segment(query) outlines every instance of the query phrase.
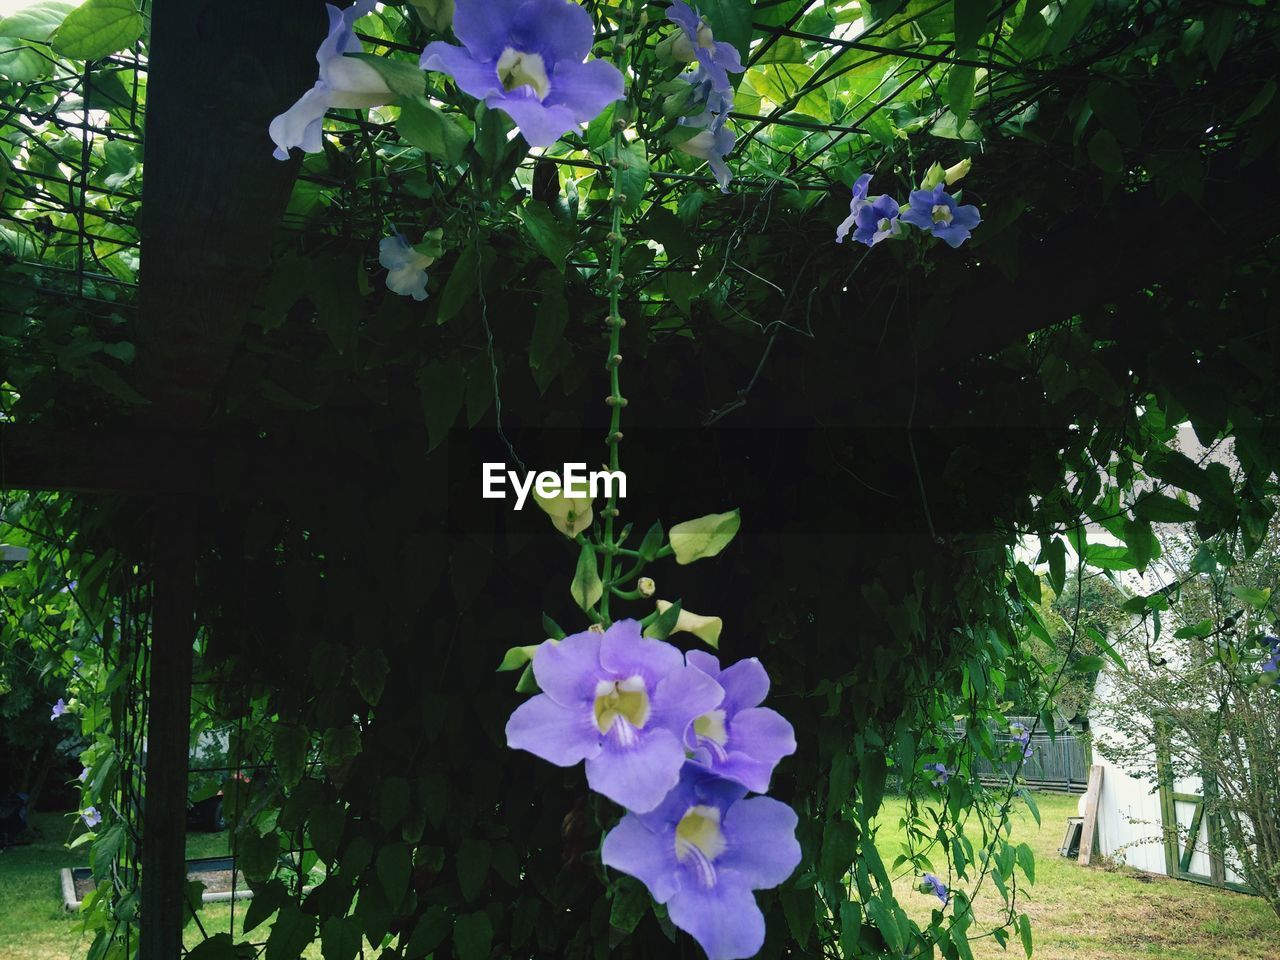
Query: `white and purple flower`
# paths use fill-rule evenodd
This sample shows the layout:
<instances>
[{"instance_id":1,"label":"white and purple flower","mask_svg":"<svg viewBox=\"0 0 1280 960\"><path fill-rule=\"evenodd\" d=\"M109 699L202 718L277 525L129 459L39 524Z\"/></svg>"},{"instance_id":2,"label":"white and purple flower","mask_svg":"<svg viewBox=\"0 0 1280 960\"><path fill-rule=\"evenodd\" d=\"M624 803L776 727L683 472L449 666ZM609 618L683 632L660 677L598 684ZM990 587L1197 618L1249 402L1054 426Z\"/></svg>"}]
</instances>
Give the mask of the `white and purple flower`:
<instances>
[{"instance_id":1,"label":"white and purple flower","mask_svg":"<svg viewBox=\"0 0 1280 960\"><path fill-rule=\"evenodd\" d=\"M725 161L725 156L733 149L737 136L725 126L728 114L724 112L715 113L708 110L696 116L680 119L679 125L700 128L699 132L675 145L677 150L707 162L722 192L727 193L733 176Z\"/></svg>"},{"instance_id":2,"label":"white and purple flower","mask_svg":"<svg viewBox=\"0 0 1280 960\"><path fill-rule=\"evenodd\" d=\"M686 654L686 662L712 679L724 690L724 698L716 708L696 718L685 734L685 745L692 753L691 760L713 773L741 784L756 794L767 792L772 771L782 758L796 752L796 742L792 725L774 710L758 706L768 694L770 679L756 658L742 660L723 670L717 657L701 651L691 651Z\"/></svg>"},{"instance_id":3,"label":"white and purple flower","mask_svg":"<svg viewBox=\"0 0 1280 960\"><path fill-rule=\"evenodd\" d=\"M568 0L458 0L452 28L463 46L437 41L428 44L419 59L422 69L447 73L461 90L510 115L530 146L547 147L565 133L591 120L624 94L624 81L619 69L602 59L583 63L594 43L594 26L589 12Z\"/></svg>"},{"instance_id":4,"label":"white and purple flower","mask_svg":"<svg viewBox=\"0 0 1280 960\"><path fill-rule=\"evenodd\" d=\"M717 682L700 670L686 665L680 651L666 642L643 637L638 621L619 621L602 634L590 630L540 645L532 661L533 674L542 692L515 709L505 728L509 747L525 750L561 767L570 767L583 760L590 788L636 813L652 811L678 782L685 759L684 735L691 723L719 706L725 693Z\"/></svg>"},{"instance_id":5,"label":"white and purple flower","mask_svg":"<svg viewBox=\"0 0 1280 960\"><path fill-rule=\"evenodd\" d=\"M68 711L68 706L63 698L59 698L52 706L51 715L50 719L55 720L64 715Z\"/></svg>"},{"instance_id":6,"label":"white and purple flower","mask_svg":"<svg viewBox=\"0 0 1280 960\"><path fill-rule=\"evenodd\" d=\"M961 205L945 190L945 183L939 183L930 190L912 190L908 209L899 216L901 220L929 233L956 249L971 236L971 231L979 225L981 218L977 207L973 205Z\"/></svg>"},{"instance_id":7,"label":"white and purple flower","mask_svg":"<svg viewBox=\"0 0 1280 960\"><path fill-rule=\"evenodd\" d=\"M932 773L931 785L935 786L944 786L948 781L950 776L950 772L944 764L940 762L925 764L924 769L926 773Z\"/></svg>"},{"instance_id":8,"label":"white and purple flower","mask_svg":"<svg viewBox=\"0 0 1280 960\"><path fill-rule=\"evenodd\" d=\"M329 32L317 52L319 75L317 82L294 105L271 121L268 132L276 145L274 157L283 160L288 158L290 148L298 147L308 154L322 151L322 126L325 113L332 108L366 109L391 102L395 96L376 69L361 60L346 55L364 49L354 32L354 22L374 9L375 0L358 0L345 10L328 4Z\"/></svg>"},{"instance_id":9,"label":"white and purple flower","mask_svg":"<svg viewBox=\"0 0 1280 960\"><path fill-rule=\"evenodd\" d=\"M931 873L926 872L923 877L922 890L931 891L941 901L944 906L949 902L949 891L947 886L937 877Z\"/></svg>"},{"instance_id":10,"label":"white and purple flower","mask_svg":"<svg viewBox=\"0 0 1280 960\"><path fill-rule=\"evenodd\" d=\"M90 829L95 828L102 820L102 814L93 806L89 806L81 813L81 817L86 826Z\"/></svg>"},{"instance_id":11,"label":"white and purple flower","mask_svg":"<svg viewBox=\"0 0 1280 960\"><path fill-rule=\"evenodd\" d=\"M862 174L853 185L848 217L837 227L836 242L840 244L853 228L853 239L868 246L872 246L889 237L897 235L900 231L899 218L900 208L898 202L886 194L871 198L867 196L872 174Z\"/></svg>"},{"instance_id":12,"label":"white and purple flower","mask_svg":"<svg viewBox=\"0 0 1280 960\"><path fill-rule=\"evenodd\" d=\"M791 807L769 797L744 798L746 787L708 773L691 764L686 766L677 785L657 808L646 814L629 813L603 840L602 862L643 882L656 902L666 905L671 922L697 939L710 960L741 960L755 955L763 945L766 924L752 891L774 887L786 881L802 858L795 834L798 819Z\"/></svg>"},{"instance_id":13,"label":"white and purple flower","mask_svg":"<svg viewBox=\"0 0 1280 960\"><path fill-rule=\"evenodd\" d=\"M434 262L435 258L421 253L411 246L403 235L397 232L379 241L379 264L388 271L386 282L388 289L397 294L411 297L418 302L427 298L426 286L428 278L426 268Z\"/></svg>"},{"instance_id":14,"label":"white and purple flower","mask_svg":"<svg viewBox=\"0 0 1280 960\"><path fill-rule=\"evenodd\" d=\"M740 73L745 69L736 48L727 42L716 41L709 25L696 9L681 0L673 0L667 10L667 19L680 27L680 34L675 37L670 48L675 59L687 63L696 61L699 65L696 74L700 80L705 78L716 92L727 95L731 89L728 73Z\"/></svg>"}]
</instances>

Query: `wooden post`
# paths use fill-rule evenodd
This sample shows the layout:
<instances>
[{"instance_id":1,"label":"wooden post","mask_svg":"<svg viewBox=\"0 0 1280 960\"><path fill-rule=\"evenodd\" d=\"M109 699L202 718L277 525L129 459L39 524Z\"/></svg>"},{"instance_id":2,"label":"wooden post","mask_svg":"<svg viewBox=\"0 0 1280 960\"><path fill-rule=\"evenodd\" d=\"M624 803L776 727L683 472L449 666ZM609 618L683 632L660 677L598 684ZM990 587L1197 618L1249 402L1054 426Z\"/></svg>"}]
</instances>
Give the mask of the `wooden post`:
<instances>
[{"instance_id":1,"label":"wooden post","mask_svg":"<svg viewBox=\"0 0 1280 960\"><path fill-rule=\"evenodd\" d=\"M1088 865L1091 860L1096 829L1098 809L1104 770L1103 765L1092 765L1090 769L1078 861L1081 865Z\"/></svg>"},{"instance_id":2,"label":"wooden post","mask_svg":"<svg viewBox=\"0 0 1280 960\"><path fill-rule=\"evenodd\" d=\"M185 903L185 834L188 787L189 728L194 634L195 551L195 509L191 499L172 494L156 500L156 537L152 635L149 669L147 734L142 842L140 960L175 960L182 955L182 937Z\"/></svg>"}]
</instances>

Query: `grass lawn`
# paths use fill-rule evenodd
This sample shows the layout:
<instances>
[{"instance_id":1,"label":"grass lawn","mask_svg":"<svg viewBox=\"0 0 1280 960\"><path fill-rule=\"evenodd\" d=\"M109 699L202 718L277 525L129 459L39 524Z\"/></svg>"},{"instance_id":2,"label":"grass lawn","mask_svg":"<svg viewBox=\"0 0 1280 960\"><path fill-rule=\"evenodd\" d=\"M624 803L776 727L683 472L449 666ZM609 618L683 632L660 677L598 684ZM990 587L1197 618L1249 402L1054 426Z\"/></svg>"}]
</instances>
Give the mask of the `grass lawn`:
<instances>
[{"instance_id":1,"label":"grass lawn","mask_svg":"<svg viewBox=\"0 0 1280 960\"><path fill-rule=\"evenodd\" d=\"M1020 902L1033 919L1036 960L1130 960L1156 956L1164 960L1280 960L1280 921L1260 899L1218 890L1196 884L1139 874L1134 871L1085 868L1056 855L1067 816L1075 814L1076 798L1041 793L1037 798L1044 825L1040 829L1024 810L1015 815L1014 837L1030 844L1037 853L1037 883L1020 894ZM62 910L57 874L60 867L86 864L86 850L68 851L62 845L69 835L68 818L44 813L34 819L42 841L0 853L0 960L79 960L87 951L89 939L81 935L79 921ZM902 837L897 825L902 807L889 800L881 817L880 849L887 865L896 857ZM899 899L918 920L926 920L937 899L915 891L914 879L905 876L896 883ZM188 857L214 856L226 853L227 834L191 834L187 846ZM990 937L973 942L974 955L981 960L1023 957L1016 935L1006 954ZM206 904L200 920L209 934L228 929L231 908L225 904ZM1000 899L987 884L975 903L978 924L990 921L996 914ZM202 939L193 923L186 928L189 946ZM236 904L237 935L247 903ZM253 932L265 938L268 924Z\"/></svg>"},{"instance_id":2,"label":"grass lawn","mask_svg":"<svg viewBox=\"0 0 1280 960\"><path fill-rule=\"evenodd\" d=\"M1046 793L1035 795L1043 825L1040 829L1024 806L1015 813L1014 842L1027 842L1036 852L1036 884L1030 887L1019 884L1019 904L1032 917L1035 960L1132 960L1143 957L1158 957L1162 960L1280 960L1280 920L1261 899L1188 882L1143 874L1133 870L1081 866L1058 855L1067 816L1076 815L1077 798ZM879 849L888 867L900 852L903 834L898 825L903 806L888 800L880 819ZM906 876L894 882L898 899L918 922L926 922L937 901L933 895L915 891L918 881ZM988 881L975 899L976 923L971 936L988 928L1004 903ZM990 937L971 942L977 960L1024 957L1016 932L1006 952Z\"/></svg>"}]
</instances>

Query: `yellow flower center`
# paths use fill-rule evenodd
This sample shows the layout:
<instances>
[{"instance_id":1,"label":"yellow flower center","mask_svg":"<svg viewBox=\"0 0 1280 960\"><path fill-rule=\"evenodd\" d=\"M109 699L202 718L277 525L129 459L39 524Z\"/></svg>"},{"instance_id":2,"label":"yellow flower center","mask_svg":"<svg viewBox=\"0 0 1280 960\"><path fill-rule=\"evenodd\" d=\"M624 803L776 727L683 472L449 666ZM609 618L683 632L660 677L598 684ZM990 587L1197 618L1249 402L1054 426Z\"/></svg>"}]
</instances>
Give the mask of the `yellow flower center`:
<instances>
[{"instance_id":1,"label":"yellow flower center","mask_svg":"<svg viewBox=\"0 0 1280 960\"><path fill-rule=\"evenodd\" d=\"M619 732L643 728L649 717L650 705L643 678L637 676L621 681L601 681L597 686L594 704L594 716L597 727L603 735L609 733L621 719L624 725Z\"/></svg>"},{"instance_id":2,"label":"yellow flower center","mask_svg":"<svg viewBox=\"0 0 1280 960\"><path fill-rule=\"evenodd\" d=\"M721 709L715 709L695 719L693 724L695 734L699 737L713 742L721 746L726 744L728 736L725 724L725 711Z\"/></svg>"},{"instance_id":3,"label":"yellow flower center","mask_svg":"<svg viewBox=\"0 0 1280 960\"><path fill-rule=\"evenodd\" d=\"M932 219L934 223L949 224L953 217L950 207L944 204L937 204L932 207Z\"/></svg>"},{"instance_id":4,"label":"yellow flower center","mask_svg":"<svg viewBox=\"0 0 1280 960\"><path fill-rule=\"evenodd\" d=\"M551 88L543 59L540 54L523 52L508 47L502 53L496 64L497 74L505 89L511 91L523 86L529 86L539 100L545 98Z\"/></svg>"},{"instance_id":5,"label":"yellow flower center","mask_svg":"<svg viewBox=\"0 0 1280 960\"><path fill-rule=\"evenodd\" d=\"M715 884L716 876L713 863L728 847L720 826L721 811L713 806L698 805L689 808L677 825L675 833L675 851L678 860L692 865L703 884L709 887Z\"/></svg>"}]
</instances>

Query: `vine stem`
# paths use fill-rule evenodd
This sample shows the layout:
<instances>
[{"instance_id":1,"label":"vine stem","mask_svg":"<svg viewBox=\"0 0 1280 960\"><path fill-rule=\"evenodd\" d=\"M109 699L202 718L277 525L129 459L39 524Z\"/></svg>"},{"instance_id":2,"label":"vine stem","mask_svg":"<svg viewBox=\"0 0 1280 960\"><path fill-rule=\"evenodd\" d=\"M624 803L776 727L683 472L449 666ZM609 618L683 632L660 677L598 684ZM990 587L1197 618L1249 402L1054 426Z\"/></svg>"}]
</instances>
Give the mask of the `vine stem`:
<instances>
[{"instance_id":1,"label":"vine stem","mask_svg":"<svg viewBox=\"0 0 1280 960\"><path fill-rule=\"evenodd\" d=\"M620 312L621 289L624 279L621 270L622 250L626 242L622 232L624 206L627 202L620 173L627 165L624 157L626 120L620 116L614 122L612 155L609 165L611 180L611 201L610 262L607 280L609 302L606 323L608 331L608 348L605 365L609 375L609 394L605 401L610 409L610 423L606 441L609 448L608 468L612 473L620 471L621 415L625 402L620 388L621 330L625 324ZM618 514L616 485L610 484L607 502L602 514L604 521L602 547L604 555L602 581L606 586L600 601L600 612L604 627L610 626L610 599L612 592L614 559L620 545L615 538L615 522ZM618 27L615 36L614 63L626 77L625 29L631 14L631 3L620 5ZM631 90L624 102L624 111L631 105Z\"/></svg>"}]
</instances>

